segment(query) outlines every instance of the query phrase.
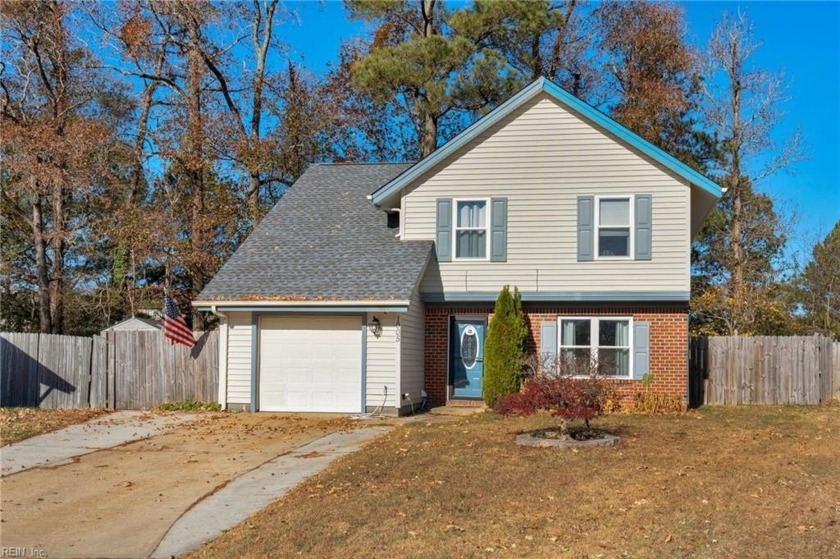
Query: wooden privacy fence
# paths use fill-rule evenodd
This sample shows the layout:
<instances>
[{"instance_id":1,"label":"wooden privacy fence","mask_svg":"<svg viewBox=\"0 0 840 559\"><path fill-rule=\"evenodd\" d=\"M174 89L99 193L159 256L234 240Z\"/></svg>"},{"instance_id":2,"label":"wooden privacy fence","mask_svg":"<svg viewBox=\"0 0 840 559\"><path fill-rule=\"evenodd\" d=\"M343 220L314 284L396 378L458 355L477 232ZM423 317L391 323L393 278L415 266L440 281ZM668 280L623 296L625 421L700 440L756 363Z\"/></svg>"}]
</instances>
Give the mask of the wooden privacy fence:
<instances>
[{"instance_id":1,"label":"wooden privacy fence","mask_svg":"<svg viewBox=\"0 0 840 559\"><path fill-rule=\"evenodd\" d=\"M840 344L824 336L758 337L722 337L695 337L690 341L689 364L690 404L817 404L833 399L840 399Z\"/></svg>"},{"instance_id":2,"label":"wooden privacy fence","mask_svg":"<svg viewBox=\"0 0 840 559\"><path fill-rule=\"evenodd\" d=\"M196 333L197 343L193 348L170 344L159 331L113 331L92 338L30 333L0 333L0 405L63 408L105 407L115 409L145 409L165 402L192 399L202 401L216 401L218 394L218 331Z\"/></svg>"}]
</instances>

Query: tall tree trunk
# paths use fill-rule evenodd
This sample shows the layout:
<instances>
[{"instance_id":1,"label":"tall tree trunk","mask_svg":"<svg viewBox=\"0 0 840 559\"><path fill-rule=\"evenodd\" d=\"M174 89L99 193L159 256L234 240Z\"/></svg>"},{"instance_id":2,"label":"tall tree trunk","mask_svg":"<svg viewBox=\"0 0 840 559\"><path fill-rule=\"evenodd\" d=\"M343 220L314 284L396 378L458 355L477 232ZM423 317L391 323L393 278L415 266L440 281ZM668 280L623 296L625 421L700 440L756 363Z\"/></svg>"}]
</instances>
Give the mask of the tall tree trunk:
<instances>
[{"instance_id":1,"label":"tall tree trunk","mask_svg":"<svg viewBox=\"0 0 840 559\"><path fill-rule=\"evenodd\" d=\"M51 326L51 333L58 334L63 333L64 305L63 297L64 291L64 267L66 244L65 217L65 191L61 184L56 184L53 189L53 228L49 244L51 249L52 263L51 277L49 279Z\"/></svg>"},{"instance_id":2,"label":"tall tree trunk","mask_svg":"<svg viewBox=\"0 0 840 559\"><path fill-rule=\"evenodd\" d=\"M434 8L437 0L422 0L422 13L424 22L423 29L423 34L426 39L437 33L434 24Z\"/></svg>"},{"instance_id":3,"label":"tall tree trunk","mask_svg":"<svg viewBox=\"0 0 840 559\"><path fill-rule=\"evenodd\" d=\"M531 55L532 63L531 72L532 70L531 79L532 81L538 79L543 73L543 69L540 48L540 36L536 33L531 39Z\"/></svg>"},{"instance_id":4,"label":"tall tree trunk","mask_svg":"<svg viewBox=\"0 0 840 559\"><path fill-rule=\"evenodd\" d=\"M425 157L433 152L437 148L438 118L434 115L427 112L423 116L423 127L421 137L421 157ZM436 0L422 0L423 30L423 34L424 38L429 38L436 34L434 18L434 9Z\"/></svg>"},{"instance_id":5,"label":"tall tree trunk","mask_svg":"<svg viewBox=\"0 0 840 559\"><path fill-rule=\"evenodd\" d=\"M51 313L49 271L47 259L45 238L44 234L43 205L41 194L33 190L32 209L32 225L35 254L36 273L38 289L39 332L44 333L52 333L52 317Z\"/></svg>"},{"instance_id":6,"label":"tall tree trunk","mask_svg":"<svg viewBox=\"0 0 840 559\"><path fill-rule=\"evenodd\" d=\"M201 84L204 73L204 60L200 51L198 22L192 17L188 17L190 44L188 55L188 97L187 102L188 118L187 143L188 155L187 159L188 165L187 173L191 183L191 209L190 234L191 282L190 299L195 300L207 282L202 253L209 244L204 219L205 206L204 159L204 130L201 99ZM197 311L193 311L193 328L202 326L202 315Z\"/></svg>"},{"instance_id":7,"label":"tall tree trunk","mask_svg":"<svg viewBox=\"0 0 840 559\"><path fill-rule=\"evenodd\" d=\"M569 22L576 5L576 0L569 0L566 5L566 9L563 15L562 21L557 30L557 35L552 49L551 58L548 67L548 74L551 79L555 79L557 73L561 68L564 62L562 59L564 52L563 48L566 43L566 38ZM578 95L580 76L580 71L575 71L573 75L575 88L574 95Z\"/></svg>"},{"instance_id":8,"label":"tall tree trunk","mask_svg":"<svg viewBox=\"0 0 840 559\"><path fill-rule=\"evenodd\" d=\"M273 19L279 0L272 0L266 6L264 23L261 8L256 0L254 4L254 27L252 39L257 59L257 63L253 79L252 102L252 111L250 125L250 134L248 140L251 145L252 149L258 145L261 134L261 122L266 59L271 44L273 28ZM261 181L259 165L255 162L255 158L251 156L249 164L249 198L248 202L252 227L256 225L260 217L261 210L260 201L260 191ZM260 29L264 29L261 36Z\"/></svg>"},{"instance_id":9,"label":"tall tree trunk","mask_svg":"<svg viewBox=\"0 0 840 559\"><path fill-rule=\"evenodd\" d=\"M741 145L742 141L740 116L742 88L738 74L734 74L731 80L732 128L732 137L730 141L730 151L731 159L730 180L732 211L732 220L730 234L730 244L732 255L732 283L731 294L734 302L733 311L733 335L737 335L745 326L744 306L745 296L745 277L742 238L743 223L742 192ZM733 54L733 60L737 60L737 54Z\"/></svg>"},{"instance_id":10,"label":"tall tree trunk","mask_svg":"<svg viewBox=\"0 0 840 559\"><path fill-rule=\"evenodd\" d=\"M421 140L421 157L425 157L434 152L437 146L437 119L431 114L428 113L424 115L424 123Z\"/></svg>"}]
</instances>

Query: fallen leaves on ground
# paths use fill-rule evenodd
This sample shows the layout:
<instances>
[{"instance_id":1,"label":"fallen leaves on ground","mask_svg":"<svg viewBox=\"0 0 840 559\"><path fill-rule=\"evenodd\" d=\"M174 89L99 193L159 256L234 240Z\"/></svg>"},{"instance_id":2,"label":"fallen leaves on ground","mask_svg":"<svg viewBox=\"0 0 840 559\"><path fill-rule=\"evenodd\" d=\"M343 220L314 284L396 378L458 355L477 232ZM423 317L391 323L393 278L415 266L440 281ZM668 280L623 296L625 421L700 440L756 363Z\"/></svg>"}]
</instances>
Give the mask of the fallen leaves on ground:
<instances>
[{"instance_id":1,"label":"fallen leaves on ground","mask_svg":"<svg viewBox=\"0 0 840 559\"><path fill-rule=\"evenodd\" d=\"M449 423L415 422L391 432L336 463L249 519L250 528L237 527L194 553L190 557L473 557L696 557L840 557L840 428L840 406L708 408L680 415L660 416L615 415L598 422L622 436L621 446L572 452L555 449L526 449L515 446L516 433L551 426L551 417L503 418L489 412Z\"/></svg>"},{"instance_id":2,"label":"fallen leaves on ground","mask_svg":"<svg viewBox=\"0 0 840 559\"><path fill-rule=\"evenodd\" d=\"M30 408L16 407L12 408L0 408L0 446L14 443L38 435L57 430L76 424L85 422L95 417L108 413L105 409L87 409L77 410Z\"/></svg>"}]
</instances>

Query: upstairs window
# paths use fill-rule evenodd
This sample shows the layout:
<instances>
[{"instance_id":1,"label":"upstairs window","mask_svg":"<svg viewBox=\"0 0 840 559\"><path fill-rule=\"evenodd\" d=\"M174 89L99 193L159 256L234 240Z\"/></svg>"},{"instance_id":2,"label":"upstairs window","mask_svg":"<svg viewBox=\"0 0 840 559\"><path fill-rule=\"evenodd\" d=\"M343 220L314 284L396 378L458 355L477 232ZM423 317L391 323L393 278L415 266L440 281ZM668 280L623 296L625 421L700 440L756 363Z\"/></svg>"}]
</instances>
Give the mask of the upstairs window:
<instances>
[{"instance_id":1,"label":"upstairs window","mask_svg":"<svg viewBox=\"0 0 840 559\"><path fill-rule=\"evenodd\" d=\"M631 197L599 197L597 207L597 257L630 257L632 253L631 241L632 237L632 226Z\"/></svg>"},{"instance_id":2,"label":"upstairs window","mask_svg":"<svg viewBox=\"0 0 840 559\"><path fill-rule=\"evenodd\" d=\"M454 238L456 259L486 259L488 252L487 246L488 242L489 213L487 209L488 204L487 200L461 200L455 202L455 233Z\"/></svg>"}]
</instances>

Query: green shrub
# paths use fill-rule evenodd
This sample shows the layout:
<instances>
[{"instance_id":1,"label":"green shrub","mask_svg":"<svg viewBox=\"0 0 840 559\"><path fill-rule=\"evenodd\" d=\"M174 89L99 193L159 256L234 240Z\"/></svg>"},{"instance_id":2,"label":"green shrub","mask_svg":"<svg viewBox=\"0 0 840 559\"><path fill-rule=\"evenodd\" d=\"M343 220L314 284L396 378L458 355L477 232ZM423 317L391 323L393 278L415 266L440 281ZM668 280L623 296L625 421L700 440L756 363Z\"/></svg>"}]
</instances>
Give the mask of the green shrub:
<instances>
[{"instance_id":1,"label":"green shrub","mask_svg":"<svg viewBox=\"0 0 840 559\"><path fill-rule=\"evenodd\" d=\"M483 393L485 403L492 408L499 398L517 391L520 387L522 366L525 354L525 346L528 330L522 310L521 298L517 288L511 293L509 286L505 286L500 293L495 304L494 314L489 323L485 346L485 355Z\"/></svg>"},{"instance_id":2,"label":"green shrub","mask_svg":"<svg viewBox=\"0 0 840 559\"><path fill-rule=\"evenodd\" d=\"M190 399L176 402L166 402L157 406L157 409L161 411L220 411L221 407L219 403L213 402L203 402Z\"/></svg>"}]
</instances>

